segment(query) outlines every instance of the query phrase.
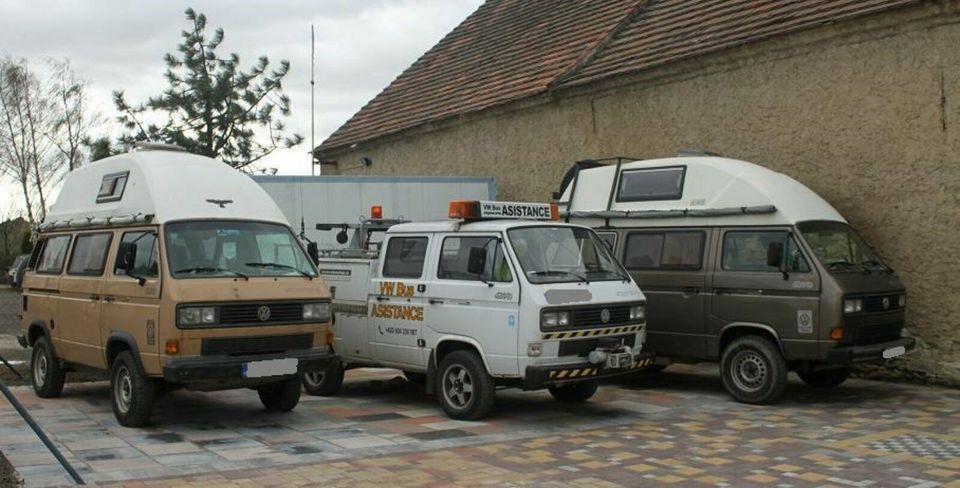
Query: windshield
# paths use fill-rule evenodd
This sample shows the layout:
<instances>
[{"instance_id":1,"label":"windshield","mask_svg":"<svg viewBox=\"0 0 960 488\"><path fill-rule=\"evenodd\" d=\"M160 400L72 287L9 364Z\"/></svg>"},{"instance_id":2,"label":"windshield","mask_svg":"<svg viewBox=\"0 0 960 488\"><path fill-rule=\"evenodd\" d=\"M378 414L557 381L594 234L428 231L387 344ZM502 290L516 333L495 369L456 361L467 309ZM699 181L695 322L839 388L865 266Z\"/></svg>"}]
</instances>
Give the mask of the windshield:
<instances>
[{"instance_id":1,"label":"windshield","mask_svg":"<svg viewBox=\"0 0 960 488\"><path fill-rule=\"evenodd\" d=\"M583 228L555 226L519 227L508 232L510 243L528 280L534 284L584 281L629 280L629 276L610 254L606 247L593 231Z\"/></svg>"},{"instance_id":2,"label":"windshield","mask_svg":"<svg viewBox=\"0 0 960 488\"><path fill-rule=\"evenodd\" d=\"M858 270L865 268L869 270L873 268L889 269L881 261L877 255L849 225L839 222L805 222L797 225L805 240L821 263L831 271Z\"/></svg>"},{"instance_id":3,"label":"windshield","mask_svg":"<svg viewBox=\"0 0 960 488\"><path fill-rule=\"evenodd\" d=\"M285 225L255 222L221 221L197 221L168 224L165 229L165 242L170 272L176 278L217 277L231 276L244 278L253 277L298 276L315 277L317 272L295 237Z\"/></svg>"}]
</instances>

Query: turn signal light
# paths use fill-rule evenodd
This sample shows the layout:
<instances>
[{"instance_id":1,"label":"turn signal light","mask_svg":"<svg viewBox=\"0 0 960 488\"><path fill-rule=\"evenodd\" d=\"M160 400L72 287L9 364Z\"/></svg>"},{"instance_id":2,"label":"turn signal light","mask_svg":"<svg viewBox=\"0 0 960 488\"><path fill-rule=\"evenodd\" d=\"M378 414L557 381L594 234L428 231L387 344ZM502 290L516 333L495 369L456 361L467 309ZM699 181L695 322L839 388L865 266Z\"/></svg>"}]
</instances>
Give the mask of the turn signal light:
<instances>
[{"instance_id":1,"label":"turn signal light","mask_svg":"<svg viewBox=\"0 0 960 488\"><path fill-rule=\"evenodd\" d=\"M836 327L831 330L830 334L830 338L835 341L839 341L842 340L844 335L843 330L841 327Z\"/></svg>"},{"instance_id":2,"label":"turn signal light","mask_svg":"<svg viewBox=\"0 0 960 488\"><path fill-rule=\"evenodd\" d=\"M383 207L380 205L373 205L371 208L371 219L382 219L383 217Z\"/></svg>"},{"instance_id":3,"label":"turn signal light","mask_svg":"<svg viewBox=\"0 0 960 488\"><path fill-rule=\"evenodd\" d=\"M555 221L559 220L559 210L558 203L556 202L551 202L551 220Z\"/></svg>"},{"instance_id":4,"label":"turn signal light","mask_svg":"<svg viewBox=\"0 0 960 488\"><path fill-rule=\"evenodd\" d=\"M175 355L179 353L179 340L168 340L165 344L165 351L167 355Z\"/></svg>"}]
</instances>

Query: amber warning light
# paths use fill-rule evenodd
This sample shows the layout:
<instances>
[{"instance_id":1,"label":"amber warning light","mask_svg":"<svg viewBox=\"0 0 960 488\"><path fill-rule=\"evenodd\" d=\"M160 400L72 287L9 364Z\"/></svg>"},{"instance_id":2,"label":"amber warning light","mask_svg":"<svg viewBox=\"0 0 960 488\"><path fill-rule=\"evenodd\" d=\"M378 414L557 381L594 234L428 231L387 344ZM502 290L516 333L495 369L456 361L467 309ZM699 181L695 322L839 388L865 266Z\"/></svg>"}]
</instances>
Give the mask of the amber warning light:
<instances>
[{"instance_id":1,"label":"amber warning light","mask_svg":"<svg viewBox=\"0 0 960 488\"><path fill-rule=\"evenodd\" d=\"M449 211L449 218L454 219L474 220L485 219L514 219L537 220L558 220L558 209L556 204L517 202L479 201L465 200L455 200L450 202Z\"/></svg>"},{"instance_id":2,"label":"amber warning light","mask_svg":"<svg viewBox=\"0 0 960 488\"><path fill-rule=\"evenodd\" d=\"M371 208L371 219L382 219L383 217L383 207L380 205L373 205Z\"/></svg>"}]
</instances>

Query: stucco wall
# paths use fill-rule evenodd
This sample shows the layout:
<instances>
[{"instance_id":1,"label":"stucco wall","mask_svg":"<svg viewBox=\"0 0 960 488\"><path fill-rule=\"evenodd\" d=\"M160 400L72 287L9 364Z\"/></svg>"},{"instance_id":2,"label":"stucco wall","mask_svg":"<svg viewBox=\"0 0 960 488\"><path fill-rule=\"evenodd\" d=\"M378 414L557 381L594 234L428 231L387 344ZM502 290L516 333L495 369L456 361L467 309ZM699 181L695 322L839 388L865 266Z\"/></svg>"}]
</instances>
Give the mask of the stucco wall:
<instances>
[{"instance_id":1,"label":"stucco wall","mask_svg":"<svg viewBox=\"0 0 960 488\"><path fill-rule=\"evenodd\" d=\"M501 199L548 200L566 169L574 160L622 155L644 158L671 156L679 149L703 149L758 163L791 175L823 196L848 218L902 276L909 290L908 331L922 340L922 351L907 358L906 367L960 381L960 220L960 5L953 0L839 24L678 64L632 78L565 91L366 144L334 156L343 167L355 166L362 155L375 161L366 174L494 175Z\"/></svg>"}]
</instances>

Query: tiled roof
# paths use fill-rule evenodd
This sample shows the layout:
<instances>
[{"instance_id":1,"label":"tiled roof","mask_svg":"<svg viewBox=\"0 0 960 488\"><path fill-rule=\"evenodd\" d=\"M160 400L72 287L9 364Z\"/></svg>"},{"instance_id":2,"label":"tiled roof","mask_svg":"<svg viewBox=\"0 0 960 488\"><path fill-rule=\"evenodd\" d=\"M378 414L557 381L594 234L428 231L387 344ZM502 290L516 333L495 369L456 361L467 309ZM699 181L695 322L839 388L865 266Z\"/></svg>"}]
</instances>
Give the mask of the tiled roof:
<instances>
[{"instance_id":1,"label":"tiled roof","mask_svg":"<svg viewBox=\"0 0 960 488\"><path fill-rule=\"evenodd\" d=\"M638 71L781 34L913 3L921 0L488 0L321 144L321 152L380 137L414 127L544 93L552 87L578 85L621 74Z\"/></svg>"}]
</instances>

